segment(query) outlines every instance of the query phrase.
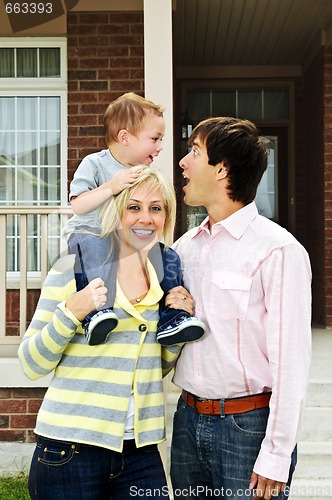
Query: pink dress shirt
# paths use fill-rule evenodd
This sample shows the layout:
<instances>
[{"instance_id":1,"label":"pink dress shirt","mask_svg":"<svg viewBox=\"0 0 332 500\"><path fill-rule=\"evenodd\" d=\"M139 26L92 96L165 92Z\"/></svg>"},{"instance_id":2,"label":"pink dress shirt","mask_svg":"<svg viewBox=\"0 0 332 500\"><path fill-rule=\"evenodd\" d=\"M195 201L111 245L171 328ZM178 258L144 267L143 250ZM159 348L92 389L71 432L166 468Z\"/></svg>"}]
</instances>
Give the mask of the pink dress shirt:
<instances>
[{"instance_id":1,"label":"pink dress shirt","mask_svg":"<svg viewBox=\"0 0 332 500\"><path fill-rule=\"evenodd\" d=\"M254 202L209 228L208 218L198 227L187 232L173 245L181 258L185 286L195 299L195 314L207 325L206 333L200 341L185 344L177 363L173 381L178 386L200 397L211 399L232 398L272 391L267 429L254 469L259 475L287 483L291 456L297 440L305 406L311 355L311 269L307 252L299 242L286 230L258 213Z\"/></svg>"}]
</instances>

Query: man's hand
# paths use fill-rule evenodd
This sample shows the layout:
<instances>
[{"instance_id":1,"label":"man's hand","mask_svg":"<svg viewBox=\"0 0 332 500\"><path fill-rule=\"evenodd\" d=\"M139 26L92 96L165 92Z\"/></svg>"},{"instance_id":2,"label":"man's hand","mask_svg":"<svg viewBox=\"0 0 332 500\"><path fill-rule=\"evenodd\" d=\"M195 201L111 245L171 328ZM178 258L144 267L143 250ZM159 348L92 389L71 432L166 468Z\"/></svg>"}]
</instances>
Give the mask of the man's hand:
<instances>
[{"instance_id":1,"label":"man's hand","mask_svg":"<svg viewBox=\"0 0 332 500\"><path fill-rule=\"evenodd\" d=\"M121 192L123 189L131 187L133 183L138 177L142 167L136 166L138 167L133 167L127 168L115 174L113 178L104 185L111 189L112 194L115 195Z\"/></svg>"},{"instance_id":2,"label":"man's hand","mask_svg":"<svg viewBox=\"0 0 332 500\"><path fill-rule=\"evenodd\" d=\"M186 311L192 316L194 313L194 303L193 299L191 295L183 286L178 286L171 289L166 296L165 305L171 308L176 309L181 309Z\"/></svg>"},{"instance_id":3,"label":"man's hand","mask_svg":"<svg viewBox=\"0 0 332 500\"><path fill-rule=\"evenodd\" d=\"M269 500L273 497L275 497L285 490L286 483L284 483L269 479L259 475L253 472L251 476L251 479L249 487L250 490L255 490L254 493L253 498L257 500L260 499Z\"/></svg>"}]
</instances>

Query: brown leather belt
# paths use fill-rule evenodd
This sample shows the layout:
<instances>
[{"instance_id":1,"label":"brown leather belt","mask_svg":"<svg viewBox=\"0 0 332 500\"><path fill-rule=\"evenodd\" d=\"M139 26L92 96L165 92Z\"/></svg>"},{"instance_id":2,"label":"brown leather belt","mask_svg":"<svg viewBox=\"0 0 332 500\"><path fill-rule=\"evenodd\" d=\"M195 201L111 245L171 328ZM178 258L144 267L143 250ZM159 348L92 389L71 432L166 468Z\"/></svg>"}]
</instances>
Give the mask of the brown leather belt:
<instances>
[{"instance_id":1,"label":"brown leather belt","mask_svg":"<svg viewBox=\"0 0 332 500\"><path fill-rule=\"evenodd\" d=\"M198 413L206 415L218 415L239 414L261 408L268 407L271 393L266 393L238 398L230 399L202 399L182 389L181 397L189 406L195 409Z\"/></svg>"}]
</instances>

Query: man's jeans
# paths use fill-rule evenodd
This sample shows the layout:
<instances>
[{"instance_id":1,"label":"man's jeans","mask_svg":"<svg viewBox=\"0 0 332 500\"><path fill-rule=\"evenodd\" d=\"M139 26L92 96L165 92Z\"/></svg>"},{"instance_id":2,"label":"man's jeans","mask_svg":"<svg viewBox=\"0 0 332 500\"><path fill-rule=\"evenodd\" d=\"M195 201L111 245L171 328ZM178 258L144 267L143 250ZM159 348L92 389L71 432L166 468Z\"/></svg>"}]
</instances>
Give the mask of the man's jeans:
<instances>
[{"instance_id":1,"label":"man's jeans","mask_svg":"<svg viewBox=\"0 0 332 500\"><path fill-rule=\"evenodd\" d=\"M260 449L261 442L264 438L269 409L265 408L255 410L241 414L221 416L217 415L200 415L192 408L187 405L180 397L174 419L171 455L171 477L174 494L174 500L188 498L191 492L192 497L202 500L216 498L243 500L253 497L248 488L253 468ZM296 450L293 451L290 475L290 480L296 464ZM281 494L272 498L285 499L289 496Z\"/></svg>"},{"instance_id":2,"label":"man's jeans","mask_svg":"<svg viewBox=\"0 0 332 500\"><path fill-rule=\"evenodd\" d=\"M103 280L108 291L107 296L107 301L103 308L113 308L114 304L116 289L117 264L118 258L116 242L114 240L112 253L110 253L111 243L111 238L101 238L93 234L81 232L75 232L70 235L68 243L68 253L76 255L74 272L78 291L82 289L95 278L99 277ZM164 328L184 315L188 317L189 315L186 311L165 307L164 302L164 298L170 289L180 285L183 286L181 266L180 259L177 253L171 249L166 249L162 243L158 243L149 251L149 258L156 271L161 287L164 292L164 296L160 304L160 319L158 325L159 328ZM96 312L94 311L87 316L86 321Z\"/></svg>"},{"instance_id":3,"label":"man's jeans","mask_svg":"<svg viewBox=\"0 0 332 500\"><path fill-rule=\"evenodd\" d=\"M137 449L133 440L125 441L123 453L116 452L98 447L38 437L36 449L32 459L28 483L31 500L130 500L130 498L151 499L151 490L160 491L160 498L168 499L168 490L164 471L157 445L150 445Z\"/></svg>"}]
</instances>

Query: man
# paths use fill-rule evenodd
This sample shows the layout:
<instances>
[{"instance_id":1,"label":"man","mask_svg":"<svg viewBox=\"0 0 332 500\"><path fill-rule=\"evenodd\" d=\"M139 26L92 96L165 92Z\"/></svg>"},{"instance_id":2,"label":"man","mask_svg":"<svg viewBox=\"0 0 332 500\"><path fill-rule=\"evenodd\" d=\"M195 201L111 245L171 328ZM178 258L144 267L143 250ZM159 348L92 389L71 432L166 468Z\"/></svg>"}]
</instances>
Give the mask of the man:
<instances>
[{"instance_id":1,"label":"man","mask_svg":"<svg viewBox=\"0 0 332 500\"><path fill-rule=\"evenodd\" d=\"M307 252L288 231L258 214L254 200L257 188L267 165L267 143L250 121L231 118L210 118L197 125L190 138L191 151L179 162L186 182L183 201L190 206L205 206L209 215L199 227L189 231L173 245L181 257L185 287L189 289L195 301L196 313L206 324L206 335L199 341L185 345L178 360L173 381L182 391L174 421L171 457L171 476L176 498L230 498L234 499L288 497L290 480L296 463L296 442L304 412L311 353L311 270Z\"/></svg>"}]
</instances>

